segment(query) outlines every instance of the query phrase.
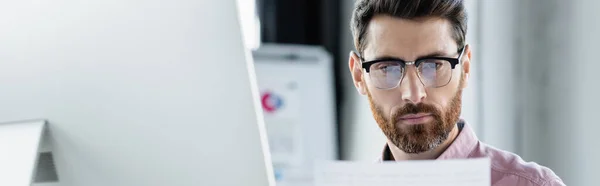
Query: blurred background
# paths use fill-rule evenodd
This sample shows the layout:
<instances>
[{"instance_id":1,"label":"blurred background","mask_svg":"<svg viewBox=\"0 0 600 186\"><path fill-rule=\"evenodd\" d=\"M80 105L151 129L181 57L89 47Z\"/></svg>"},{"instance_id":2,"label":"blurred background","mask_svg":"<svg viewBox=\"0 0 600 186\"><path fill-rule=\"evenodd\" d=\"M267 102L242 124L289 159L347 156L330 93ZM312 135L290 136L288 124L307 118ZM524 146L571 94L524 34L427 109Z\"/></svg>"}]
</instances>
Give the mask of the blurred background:
<instances>
[{"instance_id":1,"label":"blurred background","mask_svg":"<svg viewBox=\"0 0 600 186\"><path fill-rule=\"evenodd\" d=\"M597 56L600 29L597 18L600 14L595 8L600 6L600 1L584 0L563 1L555 0L466 0L466 6L469 16L467 39L473 50L472 71L468 88L464 91L462 117L474 127L480 140L502 149L517 153L527 161L534 161L552 169L569 185L595 185L594 168L600 165L597 135L600 125L597 121L600 87L596 76L600 67L600 60ZM310 159L334 159L360 161L374 161L381 153L385 140L371 115L366 97L359 95L352 84L347 65L348 55L354 48L349 26L354 0L238 0L246 46L254 51L256 70L263 97L263 104L270 140L285 141L302 146L294 150L284 150L271 146L275 158L282 157L281 161L274 161L279 182L295 180L286 176L295 164L287 162L294 153L298 154L296 164L302 164ZM295 132L273 127L282 123L291 123L299 129ZM286 109L282 117L273 116L279 106ZM272 83L283 78L286 82ZM285 73L273 73L279 69ZM326 114L316 115L311 112Z\"/></svg>"}]
</instances>

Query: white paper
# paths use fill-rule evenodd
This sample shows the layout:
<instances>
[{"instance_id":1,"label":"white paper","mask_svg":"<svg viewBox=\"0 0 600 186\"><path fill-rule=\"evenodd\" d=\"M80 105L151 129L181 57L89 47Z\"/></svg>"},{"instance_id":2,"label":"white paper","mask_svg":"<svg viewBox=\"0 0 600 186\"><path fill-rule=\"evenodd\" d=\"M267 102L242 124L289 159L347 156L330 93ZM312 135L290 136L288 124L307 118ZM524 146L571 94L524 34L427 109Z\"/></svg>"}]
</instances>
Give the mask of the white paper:
<instances>
[{"instance_id":1,"label":"white paper","mask_svg":"<svg viewBox=\"0 0 600 186\"><path fill-rule=\"evenodd\" d=\"M316 186L442 186L491 186L491 172L490 161L487 157L478 159L450 160L427 160L396 162L375 163L363 162L330 162L317 165L315 171L315 180Z\"/></svg>"}]
</instances>

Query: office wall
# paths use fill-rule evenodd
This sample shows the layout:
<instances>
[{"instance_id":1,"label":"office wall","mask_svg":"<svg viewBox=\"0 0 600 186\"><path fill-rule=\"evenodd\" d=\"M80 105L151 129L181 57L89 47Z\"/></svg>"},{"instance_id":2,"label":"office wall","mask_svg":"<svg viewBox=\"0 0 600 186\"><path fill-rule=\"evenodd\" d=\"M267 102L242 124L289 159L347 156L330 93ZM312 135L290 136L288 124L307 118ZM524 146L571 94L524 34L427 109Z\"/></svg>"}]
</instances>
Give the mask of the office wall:
<instances>
[{"instance_id":1,"label":"office wall","mask_svg":"<svg viewBox=\"0 0 600 186\"><path fill-rule=\"evenodd\" d=\"M565 40L570 41L569 48L572 53L563 58L555 69L563 69L571 68L572 77L564 79L574 84L574 91L573 97L561 97L556 99L564 102L571 103L569 108L560 108L560 106L555 107L555 114L561 116L563 122L556 124L564 128L570 128L565 135L572 139L567 143L563 142L564 135L559 132L553 136L549 136L553 144L560 144L552 150L557 155L553 157L552 162L560 163L560 166L565 168L559 171L564 175L566 182L572 185L598 185L598 176L597 169L600 165L600 148L598 144L600 127L598 120L600 100L600 85L599 78L600 61L598 57L600 49L598 45L600 42L600 22L598 18L600 14L597 7L600 7L600 1L578 0L572 4L574 7L570 9L574 18L569 20L573 22L572 32ZM560 26L565 30L569 29L568 27ZM562 112L567 109L571 112Z\"/></svg>"},{"instance_id":2,"label":"office wall","mask_svg":"<svg viewBox=\"0 0 600 186\"><path fill-rule=\"evenodd\" d=\"M594 7L600 6L600 2L585 0L566 1L554 0L531 0L523 1L520 7L521 20L520 27L520 43L522 47L520 64L522 81L521 90L523 96L522 103L524 110L521 129L523 138L522 149L524 158L533 160L550 167L569 185L597 185L594 168L600 165L598 158L600 154L596 144L598 136L596 131L600 130L597 120L600 89L597 74L600 67L597 56L599 48L597 44L600 40L600 24L596 18L600 15Z\"/></svg>"},{"instance_id":3,"label":"office wall","mask_svg":"<svg viewBox=\"0 0 600 186\"><path fill-rule=\"evenodd\" d=\"M572 68L573 76L569 78L571 82L575 84L573 97L559 97L564 102L574 102L570 108L560 109L560 107L555 108L556 114L562 116L564 122L559 124L564 128L571 128L570 133L566 133L572 138L571 143L560 143L563 139L561 132L554 136L549 137L556 143L561 144L552 150L557 154L553 159L553 162L560 162L566 169L560 171L565 174L566 181L572 185L594 185L598 184L598 174L596 169L600 166L600 148L597 142L599 136L597 131L600 131L600 126L598 120L600 100L600 85L599 78L600 61L598 57L600 49L598 45L600 42L600 22L598 18L600 14L597 9L600 5L599 1L578 0L572 4L573 8L570 9L572 13L573 32L565 40L570 41L570 45L572 54L564 58L556 69ZM570 115L562 114L564 109L572 112ZM569 157L567 162L563 162L563 157ZM570 28L562 26L560 26L566 30Z\"/></svg>"},{"instance_id":4,"label":"office wall","mask_svg":"<svg viewBox=\"0 0 600 186\"><path fill-rule=\"evenodd\" d=\"M518 89L522 114L519 126L522 138L521 145L523 159L534 161L551 168L559 175L565 178L569 178L569 167L556 159L560 153L554 153L556 146L567 146L571 148L570 144L576 131L572 129L573 125L562 125L567 122L562 114L571 115L571 110L566 108L574 107L574 100L564 99L572 96L574 92L573 85L568 83L572 79L573 69L564 67L563 62L571 56L569 43L567 39L572 32L567 28L572 26L568 20L573 18L567 7L573 7L566 3L559 5L560 1L552 0L541 2L537 0L522 1L521 7L517 7L520 19L518 25L520 55L516 66L520 69L518 75L520 80ZM553 136L558 136L561 132L564 136L558 141L553 139ZM564 162L570 162L571 155L563 157Z\"/></svg>"},{"instance_id":5,"label":"office wall","mask_svg":"<svg viewBox=\"0 0 600 186\"><path fill-rule=\"evenodd\" d=\"M342 87L343 97L341 111L340 125L342 133L340 135L342 144L341 145L342 159L349 160L357 160L374 161L381 152L385 143L385 138L372 117L367 99L359 94L356 90L353 84L347 61L349 56L349 52L354 49L351 31L349 25L355 0L342 0L340 9L341 17L341 21L340 32L342 36L340 40L342 44L340 46L340 59L345 59L346 63L340 63L340 66L342 74Z\"/></svg>"}]
</instances>

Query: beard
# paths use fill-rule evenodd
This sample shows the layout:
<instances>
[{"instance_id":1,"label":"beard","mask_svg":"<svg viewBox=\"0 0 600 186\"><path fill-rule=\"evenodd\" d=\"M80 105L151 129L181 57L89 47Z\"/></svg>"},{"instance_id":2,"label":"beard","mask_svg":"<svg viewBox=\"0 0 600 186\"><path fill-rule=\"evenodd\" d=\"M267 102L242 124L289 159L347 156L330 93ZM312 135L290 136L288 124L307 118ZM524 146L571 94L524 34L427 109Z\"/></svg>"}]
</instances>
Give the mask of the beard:
<instances>
[{"instance_id":1,"label":"beard","mask_svg":"<svg viewBox=\"0 0 600 186\"><path fill-rule=\"evenodd\" d=\"M443 112L432 105L421 103L415 104L409 103L393 113L390 118L385 117L384 113L380 106L374 102L369 91L367 93L371 110L375 119L385 136L396 146L401 150L407 153L422 153L434 149L447 140L449 134L458 121L461 110L462 89L460 87L451 100L449 105ZM418 113L431 113L433 120L429 123L425 123L413 125L398 125L400 117L407 114L416 114ZM464 82L461 77L460 86Z\"/></svg>"}]
</instances>

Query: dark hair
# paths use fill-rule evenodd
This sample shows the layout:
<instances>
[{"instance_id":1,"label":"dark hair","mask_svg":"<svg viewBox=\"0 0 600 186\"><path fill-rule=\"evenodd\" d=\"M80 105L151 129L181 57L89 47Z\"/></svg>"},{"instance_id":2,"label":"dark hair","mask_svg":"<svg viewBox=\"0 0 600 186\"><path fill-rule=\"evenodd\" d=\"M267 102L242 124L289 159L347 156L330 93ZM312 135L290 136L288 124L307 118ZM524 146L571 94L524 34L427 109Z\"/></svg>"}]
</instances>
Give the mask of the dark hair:
<instances>
[{"instance_id":1,"label":"dark hair","mask_svg":"<svg viewBox=\"0 0 600 186\"><path fill-rule=\"evenodd\" d=\"M351 22L351 29L354 40L354 44L360 55L362 55L364 51L367 42L365 38L367 27L372 18L376 15L387 15L399 18L408 19L412 19L426 17L440 17L446 19L451 22L452 28L453 36L459 48L465 45L465 39L467 28L467 15L463 4L463 0L356 0L355 7Z\"/></svg>"}]
</instances>

